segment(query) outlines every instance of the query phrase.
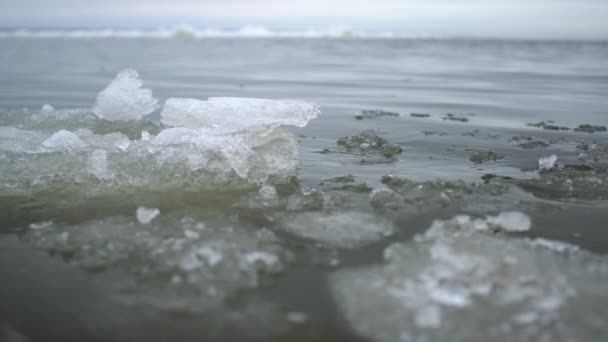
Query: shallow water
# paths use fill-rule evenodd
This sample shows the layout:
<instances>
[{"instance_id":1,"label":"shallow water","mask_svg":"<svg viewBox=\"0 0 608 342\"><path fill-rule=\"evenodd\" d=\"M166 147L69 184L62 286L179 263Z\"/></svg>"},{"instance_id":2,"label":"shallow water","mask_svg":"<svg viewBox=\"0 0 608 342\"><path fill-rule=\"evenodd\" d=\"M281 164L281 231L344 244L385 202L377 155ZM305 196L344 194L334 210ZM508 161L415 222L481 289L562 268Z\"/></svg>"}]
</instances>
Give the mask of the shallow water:
<instances>
[{"instance_id":1,"label":"shallow water","mask_svg":"<svg viewBox=\"0 0 608 342\"><path fill-rule=\"evenodd\" d=\"M34 340L242 340L390 340L395 337L443 340L454 329L482 329L479 335L461 335L460 340L508 340L510 331L523 339L594 340L606 333L604 304L608 304L604 273L592 271L607 267L608 133L574 131L581 124L608 126L608 47L607 43L378 39L55 39L0 38L0 125L41 133L42 140L56 131L87 127L96 134L123 132L135 147L142 128L157 136L161 128L155 123L124 124L112 122L30 121L43 104L85 113L94 105L96 95L124 68L135 68L161 104L168 98L225 96L308 99L320 104L323 114L303 128L286 128L299 138L297 177L275 182L276 190L258 191L258 184L226 183L202 186L170 168L149 171L151 187L101 183L79 175L79 156L48 154L33 162L30 155L11 154L15 140L40 145L34 138L0 136L2 170L0 194L1 259L0 321ZM569 275L565 286L577 293L563 298L550 320L536 319L527 307L491 305L492 295L461 309L449 306L439 326L411 324L407 335L376 306L387 300L386 288L370 289L349 277L377 279L381 284L419 277L435 270L424 245L415 241L437 220L460 214L482 217L510 211L524 212L532 219L532 228L525 232L474 235L467 243L448 236L447 244L466 257L486 256L498 264L508 253L521 254L525 264L552 265ZM513 277L536 277L540 289L563 290L552 286L559 272L535 272L516 263L507 273ZM542 302L544 294L489 273L473 279L527 294L529 300ZM401 150L377 148L373 145L338 145L338 140L367 130ZM527 244L537 238L564 241L583 249L566 257ZM417 303L391 306L389 311L406 320L425 312ZM134 213L139 206L160 209L160 216L149 225L138 224ZM75 177L35 184L31 180L64 167ZM408 262L382 259L386 247L412 256ZM557 169L538 171L538 159L557 154ZM570 130L548 130L527 124L551 121ZM526 317L526 325L500 326L513 317ZM357 119L363 110L381 110L399 115L376 113ZM487 240L495 251L472 247ZM485 328L476 326L479 316L490 320ZM359 308L355 300L359 295L370 299ZM459 278L446 278L464 288ZM138 178L136 166L128 176ZM224 256L217 262L213 250ZM28 164L27 173L16 172ZM176 181L166 181L173 171Z\"/></svg>"}]
</instances>

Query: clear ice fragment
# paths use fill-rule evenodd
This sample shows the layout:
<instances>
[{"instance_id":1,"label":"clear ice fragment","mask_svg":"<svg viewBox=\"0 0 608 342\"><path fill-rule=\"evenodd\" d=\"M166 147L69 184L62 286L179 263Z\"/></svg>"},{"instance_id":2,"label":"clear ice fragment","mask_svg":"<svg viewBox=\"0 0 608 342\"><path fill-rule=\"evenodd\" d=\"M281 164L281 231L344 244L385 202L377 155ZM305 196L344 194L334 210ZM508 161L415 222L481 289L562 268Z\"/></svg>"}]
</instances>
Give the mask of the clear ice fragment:
<instances>
[{"instance_id":1,"label":"clear ice fragment","mask_svg":"<svg viewBox=\"0 0 608 342\"><path fill-rule=\"evenodd\" d=\"M113 81L102 91L98 94L96 102L93 107L93 112L97 117L111 121L133 121L141 119L158 108L158 101L153 97L150 89L142 88L143 84L137 72L132 69L125 69L117 74Z\"/></svg>"},{"instance_id":2,"label":"clear ice fragment","mask_svg":"<svg viewBox=\"0 0 608 342\"><path fill-rule=\"evenodd\" d=\"M136 217L140 224L148 224L152 222L160 213L160 209L154 208L138 207L136 211Z\"/></svg>"},{"instance_id":3,"label":"clear ice fragment","mask_svg":"<svg viewBox=\"0 0 608 342\"><path fill-rule=\"evenodd\" d=\"M541 170L546 169L550 169L554 167L557 160L558 159L556 155L552 155L548 157L541 157L538 162L540 171Z\"/></svg>"},{"instance_id":4,"label":"clear ice fragment","mask_svg":"<svg viewBox=\"0 0 608 342\"><path fill-rule=\"evenodd\" d=\"M165 125L177 127L200 128L211 128L218 132L226 133L240 131L247 128L262 127L277 125L289 125L303 127L312 119L316 118L320 112L319 108L311 102L299 100L276 100L249 98L212 97L206 101L197 99L173 98L166 100L161 115L161 120Z\"/></svg>"}]
</instances>

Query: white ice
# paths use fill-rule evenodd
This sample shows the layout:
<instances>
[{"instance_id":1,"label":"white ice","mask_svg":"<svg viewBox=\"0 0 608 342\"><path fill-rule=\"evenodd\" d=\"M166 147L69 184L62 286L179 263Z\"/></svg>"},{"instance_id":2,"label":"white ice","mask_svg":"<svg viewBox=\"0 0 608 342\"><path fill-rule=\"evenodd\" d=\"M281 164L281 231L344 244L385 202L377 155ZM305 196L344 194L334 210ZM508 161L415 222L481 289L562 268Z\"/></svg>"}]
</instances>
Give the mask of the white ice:
<instances>
[{"instance_id":1,"label":"white ice","mask_svg":"<svg viewBox=\"0 0 608 342\"><path fill-rule=\"evenodd\" d=\"M475 219L462 215L449 220L436 220L425 234L416 235L411 242L393 244L384 250L385 261L381 264L341 270L331 275L331 286L339 308L356 333L373 341L536 341L595 340L605 325L608 314L608 294L605 290L605 284L608 279L608 259L579 250L558 242L510 238L479 229L480 222L487 224L487 220ZM521 217L505 226L520 229L528 225L526 220ZM503 215L498 215L499 221L512 222Z\"/></svg>"},{"instance_id":2,"label":"white ice","mask_svg":"<svg viewBox=\"0 0 608 342\"><path fill-rule=\"evenodd\" d=\"M236 188L246 184L259 184L284 181L297 172L298 142L293 133L283 129L283 125L303 126L318 115L318 107L310 102L291 100L279 101L258 99L212 98L208 101L169 99L163 111L163 121L175 127L155 128L151 122L135 122L158 107L148 88L144 90L135 70L128 69L119 73L111 84L99 94L93 111L71 110L52 111L47 113L37 110L25 120L21 115L10 120L16 125L0 127L0 152L12 152L0 155L9 160L0 165L0 181L11 184L23 184L23 175L28 175L33 186L5 189L13 193L28 193L43 190L58 180L69 182L89 193L111 191L115 189L146 188L152 190L176 189L184 186L201 188L233 184ZM46 154L43 160L38 157L40 153Z\"/></svg>"},{"instance_id":3,"label":"white ice","mask_svg":"<svg viewBox=\"0 0 608 342\"><path fill-rule=\"evenodd\" d=\"M60 130L52 135L40 144L45 148L55 151L63 151L77 149L87 145L75 134L69 131L64 130Z\"/></svg>"},{"instance_id":4,"label":"white ice","mask_svg":"<svg viewBox=\"0 0 608 342\"><path fill-rule=\"evenodd\" d=\"M498 227L505 231L517 232L526 231L530 229L532 224L530 218L526 214L519 212L503 212L496 216L490 216L486 217L487 222L491 225Z\"/></svg>"},{"instance_id":5,"label":"white ice","mask_svg":"<svg viewBox=\"0 0 608 342\"><path fill-rule=\"evenodd\" d=\"M160 210L156 208L138 207L136 211L136 217L140 224L149 224L160 215Z\"/></svg>"},{"instance_id":6,"label":"white ice","mask_svg":"<svg viewBox=\"0 0 608 342\"><path fill-rule=\"evenodd\" d=\"M282 222L281 227L286 231L299 237L308 239L334 246L344 248L353 248L357 247L380 240L392 234L394 230L393 225L380 219L372 214L357 212L351 212L322 213L314 212L305 212L287 216Z\"/></svg>"},{"instance_id":7,"label":"white ice","mask_svg":"<svg viewBox=\"0 0 608 342\"><path fill-rule=\"evenodd\" d=\"M55 110L53 106L49 104L45 104L41 107L40 111L43 113L49 113Z\"/></svg>"},{"instance_id":8,"label":"white ice","mask_svg":"<svg viewBox=\"0 0 608 342\"><path fill-rule=\"evenodd\" d=\"M138 73L132 69L125 69L117 74L114 80L102 91L97 96L97 100L93 107L93 113L100 118L112 121L128 121L139 120L152 112L158 108L158 101L153 97L150 89L142 88L143 84L139 77Z\"/></svg>"},{"instance_id":9,"label":"white ice","mask_svg":"<svg viewBox=\"0 0 608 342\"><path fill-rule=\"evenodd\" d=\"M278 125L289 125L301 127L306 126L309 121L317 117L320 112L318 107L310 102L298 100L276 100L249 98L212 97L206 101L194 99L178 98L171 98L166 101L161 114L161 121L168 126L195 128L213 128L216 132L227 133L248 129Z\"/></svg>"},{"instance_id":10,"label":"white ice","mask_svg":"<svg viewBox=\"0 0 608 342\"><path fill-rule=\"evenodd\" d=\"M558 159L556 155L552 155L548 157L541 157L538 162L539 168L539 169L543 170L544 169L550 169L554 167L557 160Z\"/></svg>"}]
</instances>

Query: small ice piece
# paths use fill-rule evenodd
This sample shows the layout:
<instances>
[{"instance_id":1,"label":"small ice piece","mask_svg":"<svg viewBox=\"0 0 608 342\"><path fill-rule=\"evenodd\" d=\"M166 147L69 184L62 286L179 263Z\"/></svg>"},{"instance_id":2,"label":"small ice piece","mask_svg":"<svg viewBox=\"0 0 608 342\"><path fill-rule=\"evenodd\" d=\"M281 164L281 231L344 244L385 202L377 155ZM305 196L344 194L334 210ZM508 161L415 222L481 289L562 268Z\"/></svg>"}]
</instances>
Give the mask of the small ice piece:
<instances>
[{"instance_id":1,"label":"small ice piece","mask_svg":"<svg viewBox=\"0 0 608 342\"><path fill-rule=\"evenodd\" d=\"M151 137L149 132L145 130L142 130L141 135L141 141L150 141Z\"/></svg>"},{"instance_id":2,"label":"small ice piece","mask_svg":"<svg viewBox=\"0 0 608 342\"><path fill-rule=\"evenodd\" d=\"M266 200L274 200L277 196L277 192L274 186L266 184L265 184L260 188L258 193L261 199Z\"/></svg>"},{"instance_id":3,"label":"small ice piece","mask_svg":"<svg viewBox=\"0 0 608 342\"><path fill-rule=\"evenodd\" d=\"M318 106L311 102L299 100L278 100L247 98L217 97L210 98L206 101L196 99L180 98L170 98L165 103L161 115L161 121L167 125L177 127L200 128L213 128L219 132L234 132L253 127L262 127L274 125L289 125L304 127L312 119L316 118L320 112Z\"/></svg>"},{"instance_id":4,"label":"small ice piece","mask_svg":"<svg viewBox=\"0 0 608 342\"><path fill-rule=\"evenodd\" d=\"M112 141L112 145L122 151L126 151L130 145L131 143L130 139L125 135L121 133L114 132L105 135L104 138L108 139L108 140Z\"/></svg>"},{"instance_id":5,"label":"small ice piece","mask_svg":"<svg viewBox=\"0 0 608 342\"><path fill-rule=\"evenodd\" d=\"M356 212L342 212L322 214L315 212L306 212L294 215L284 219L281 227L286 231L299 237L313 240L342 248L355 248L373 242L378 241L390 235L394 232L394 228L392 224L379 219L375 215L366 213Z\"/></svg>"},{"instance_id":6,"label":"small ice piece","mask_svg":"<svg viewBox=\"0 0 608 342\"><path fill-rule=\"evenodd\" d=\"M96 149L90 154L88 161L87 170L101 180L111 178L111 174L108 168L107 157L107 151L100 149Z\"/></svg>"},{"instance_id":7,"label":"small ice piece","mask_svg":"<svg viewBox=\"0 0 608 342\"><path fill-rule=\"evenodd\" d=\"M51 135L48 139L47 139L42 142L42 146L48 149L55 150L70 150L84 147L86 144L75 134L71 132L65 130L61 130Z\"/></svg>"},{"instance_id":8,"label":"small ice piece","mask_svg":"<svg viewBox=\"0 0 608 342\"><path fill-rule=\"evenodd\" d=\"M142 88L143 83L140 79L138 73L132 69L125 69L117 74L114 80L102 91L98 94L96 102L93 107L94 114L100 118L112 121L130 121L139 120L146 115L149 114L158 108L158 101L153 97L150 89Z\"/></svg>"},{"instance_id":9,"label":"small ice piece","mask_svg":"<svg viewBox=\"0 0 608 342\"><path fill-rule=\"evenodd\" d=\"M532 241L533 245L539 246L561 253L570 253L575 252L581 250L578 246L568 243L560 241L550 240L542 238L537 238Z\"/></svg>"},{"instance_id":10,"label":"small ice piece","mask_svg":"<svg viewBox=\"0 0 608 342\"><path fill-rule=\"evenodd\" d=\"M54 107L48 104L44 104L41 108L40 111L43 113L49 113L55 110Z\"/></svg>"},{"instance_id":11,"label":"small ice piece","mask_svg":"<svg viewBox=\"0 0 608 342\"><path fill-rule=\"evenodd\" d=\"M39 230L46 229L52 227L54 223L53 220L48 220L50 221L45 221L33 223L30 224L29 228L33 230Z\"/></svg>"},{"instance_id":12,"label":"small ice piece","mask_svg":"<svg viewBox=\"0 0 608 342\"><path fill-rule=\"evenodd\" d=\"M195 240L200 238L200 234L198 232L191 230L186 230L184 231L184 235L187 239L191 240Z\"/></svg>"},{"instance_id":13,"label":"small ice piece","mask_svg":"<svg viewBox=\"0 0 608 342\"><path fill-rule=\"evenodd\" d=\"M245 254L243 257L243 261L248 264L255 264L259 262L270 267L279 263L279 258L275 255L267 252L261 251L256 251Z\"/></svg>"},{"instance_id":14,"label":"small ice piece","mask_svg":"<svg viewBox=\"0 0 608 342\"><path fill-rule=\"evenodd\" d=\"M289 323L296 324L301 324L305 323L308 319L308 315L304 313L300 312L290 312L286 314L286 319Z\"/></svg>"},{"instance_id":15,"label":"small ice piece","mask_svg":"<svg viewBox=\"0 0 608 342\"><path fill-rule=\"evenodd\" d=\"M219 252L212 248L208 247L204 247L195 252L195 255L199 257L204 257L209 265L212 267L216 266L218 263L222 261L223 257L222 253Z\"/></svg>"},{"instance_id":16,"label":"small ice piece","mask_svg":"<svg viewBox=\"0 0 608 342\"><path fill-rule=\"evenodd\" d=\"M136 213L137 220L142 224L148 224L152 222L160 213L160 210L156 208L147 208L142 206L137 208Z\"/></svg>"},{"instance_id":17,"label":"small ice piece","mask_svg":"<svg viewBox=\"0 0 608 342\"><path fill-rule=\"evenodd\" d=\"M558 159L556 155L552 155L548 157L541 157L538 162L539 166L539 169L543 170L544 169L550 169L554 167L557 160Z\"/></svg>"},{"instance_id":18,"label":"small ice piece","mask_svg":"<svg viewBox=\"0 0 608 342\"><path fill-rule=\"evenodd\" d=\"M528 215L520 212L503 212L496 216L488 216L486 219L489 224L499 227L503 230L507 231L516 232L528 231L531 227L531 221Z\"/></svg>"}]
</instances>

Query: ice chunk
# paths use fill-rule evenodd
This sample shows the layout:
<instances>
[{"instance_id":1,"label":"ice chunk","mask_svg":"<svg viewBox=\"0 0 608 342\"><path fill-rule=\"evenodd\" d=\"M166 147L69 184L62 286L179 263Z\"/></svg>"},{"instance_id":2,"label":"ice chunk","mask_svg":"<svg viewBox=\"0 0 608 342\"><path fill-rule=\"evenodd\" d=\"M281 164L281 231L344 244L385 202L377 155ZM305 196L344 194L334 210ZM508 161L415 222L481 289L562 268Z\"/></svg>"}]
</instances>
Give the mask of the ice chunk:
<instances>
[{"instance_id":1,"label":"ice chunk","mask_svg":"<svg viewBox=\"0 0 608 342\"><path fill-rule=\"evenodd\" d=\"M154 208L138 207L136 211L136 217L140 224L148 224L152 222L160 213L160 209Z\"/></svg>"},{"instance_id":2,"label":"ice chunk","mask_svg":"<svg viewBox=\"0 0 608 342\"><path fill-rule=\"evenodd\" d=\"M106 151L101 149L95 149L91 154L89 158L87 167L89 172L94 175L99 179L103 180L104 179L108 179L112 177L112 175L108 168L107 155Z\"/></svg>"},{"instance_id":3,"label":"ice chunk","mask_svg":"<svg viewBox=\"0 0 608 342\"><path fill-rule=\"evenodd\" d=\"M272 266L278 264L280 260L276 255L263 251L254 251L244 255L242 261L247 264L252 264L261 263L265 265Z\"/></svg>"},{"instance_id":4,"label":"ice chunk","mask_svg":"<svg viewBox=\"0 0 608 342\"><path fill-rule=\"evenodd\" d=\"M219 186L241 187L246 184L280 183L289 180L297 171L298 142L294 134L279 126L284 124L303 125L318 113L318 108L312 104L295 101L281 101L246 99L212 99L208 103L235 112L236 117L229 119L215 112L210 116L225 119L226 127L177 127L165 128L142 122L108 122L97 118L89 111L84 117L56 116L57 110L48 115L39 114L39 120L22 120L18 114L8 120L27 128L33 126L35 130L18 129L14 126L0 127L0 152L16 152L4 155L0 169L0 182L13 186L2 188L0 192L13 195L43 191L62 182L70 183L70 187L62 186L62 190L73 192L108 193L118 190L131 192L144 188L151 191L185 188L215 188ZM141 109L141 102L152 101L144 95L134 71L127 70L118 75L116 81L100 94L96 108L98 114L102 111L105 118L121 120ZM106 109L115 106L125 113L107 112L117 117L107 117ZM112 179L112 182L97 182L91 174L100 179ZM66 127L51 136L56 127ZM111 174L104 171L105 167L111 168Z\"/></svg>"},{"instance_id":5,"label":"ice chunk","mask_svg":"<svg viewBox=\"0 0 608 342\"><path fill-rule=\"evenodd\" d=\"M446 221L437 220L426 233L415 236L412 242L394 244L385 249L385 264L338 271L331 276L331 286L340 309L356 333L375 341L511 341L566 340L592 340L606 331L604 318L608 313L608 295L605 290L605 284L608 279L608 258L577 250L567 254L534 240L509 238L478 230L478 220L462 215Z\"/></svg>"},{"instance_id":6,"label":"ice chunk","mask_svg":"<svg viewBox=\"0 0 608 342\"><path fill-rule=\"evenodd\" d=\"M550 240L542 238L537 238L532 241L533 244L539 246L556 251L562 253L571 253L579 251L581 249L577 246L569 243L558 241Z\"/></svg>"},{"instance_id":7,"label":"ice chunk","mask_svg":"<svg viewBox=\"0 0 608 342\"><path fill-rule=\"evenodd\" d=\"M151 136L149 132L145 130L142 130L141 135L141 141L149 141L151 140Z\"/></svg>"},{"instance_id":8,"label":"ice chunk","mask_svg":"<svg viewBox=\"0 0 608 342\"><path fill-rule=\"evenodd\" d=\"M503 212L496 216L489 216L486 218L488 223L492 225L497 226L506 231L526 231L530 229L531 225L531 221L529 217L525 214L520 212Z\"/></svg>"},{"instance_id":9,"label":"ice chunk","mask_svg":"<svg viewBox=\"0 0 608 342\"><path fill-rule=\"evenodd\" d=\"M102 91L98 94L96 102L93 107L93 111L96 116L111 121L128 121L139 120L146 115L149 114L158 108L158 101L152 97L152 91L142 87L143 83L140 79L138 73L132 69L125 69L117 74L114 80Z\"/></svg>"},{"instance_id":10,"label":"ice chunk","mask_svg":"<svg viewBox=\"0 0 608 342\"><path fill-rule=\"evenodd\" d=\"M48 104L44 104L41 108L40 111L43 113L49 113L55 110L54 107Z\"/></svg>"},{"instance_id":11,"label":"ice chunk","mask_svg":"<svg viewBox=\"0 0 608 342\"><path fill-rule=\"evenodd\" d=\"M159 306L166 306L174 299L186 299L188 308L204 311L221 303L222 298L238 290L262 286L261 278L278 273L283 269L285 253L275 237L249 226L228 226L224 221L204 223L178 214L166 213L162 221L157 219L146 225L136 224L131 217L112 217L69 225L44 223L42 228L29 230L23 237L24 241L40 249L53 253L63 251L71 253L69 265L88 270L98 270L110 269L121 273L127 282L137 281L137 292L132 299L136 301L147 300L157 301ZM173 294L164 292L163 282L183 290ZM196 238L185 237L195 232ZM157 213L155 208L146 210Z\"/></svg>"},{"instance_id":12,"label":"ice chunk","mask_svg":"<svg viewBox=\"0 0 608 342\"><path fill-rule=\"evenodd\" d=\"M287 231L295 235L303 238L310 239L338 247L345 248L354 248L368 243L377 241L393 233L393 225L383 221L372 214L356 212L321 213L315 212L305 212L289 216L282 221L281 227Z\"/></svg>"},{"instance_id":13,"label":"ice chunk","mask_svg":"<svg viewBox=\"0 0 608 342\"><path fill-rule=\"evenodd\" d=\"M305 323L308 319L308 315L305 313L294 311L295 312L291 312L287 313L286 317L287 321L293 324L301 324Z\"/></svg>"},{"instance_id":14,"label":"ice chunk","mask_svg":"<svg viewBox=\"0 0 608 342\"><path fill-rule=\"evenodd\" d=\"M314 104L306 101L294 100L277 100L246 98L216 97L204 101L195 99L171 98L165 102L161 115L161 121L167 125L177 127L200 128L213 128L218 132L234 132L249 128L277 125L291 125L301 127L306 126L309 121L317 117L320 112L318 107Z\"/></svg>"},{"instance_id":15,"label":"ice chunk","mask_svg":"<svg viewBox=\"0 0 608 342\"><path fill-rule=\"evenodd\" d=\"M541 170L546 169L550 169L554 167L557 160L558 159L556 155L552 155L548 157L541 157L538 162L540 171Z\"/></svg>"},{"instance_id":16,"label":"ice chunk","mask_svg":"<svg viewBox=\"0 0 608 342\"><path fill-rule=\"evenodd\" d=\"M79 149L87 145L75 134L71 132L64 130L60 130L49 137L49 138L42 142L42 146L45 148L56 151Z\"/></svg>"}]
</instances>

